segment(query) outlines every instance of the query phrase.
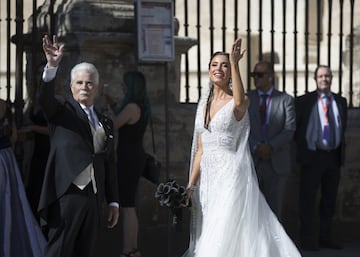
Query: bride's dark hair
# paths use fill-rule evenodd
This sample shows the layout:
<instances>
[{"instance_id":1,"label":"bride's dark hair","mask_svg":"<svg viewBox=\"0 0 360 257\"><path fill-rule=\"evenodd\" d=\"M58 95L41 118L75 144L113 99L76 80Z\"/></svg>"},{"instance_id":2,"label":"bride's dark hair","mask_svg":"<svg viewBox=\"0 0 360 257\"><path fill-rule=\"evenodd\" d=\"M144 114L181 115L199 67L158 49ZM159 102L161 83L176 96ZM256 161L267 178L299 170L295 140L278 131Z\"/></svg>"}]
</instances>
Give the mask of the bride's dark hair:
<instances>
[{"instance_id":1,"label":"bride's dark hair","mask_svg":"<svg viewBox=\"0 0 360 257\"><path fill-rule=\"evenodd\" d=\"M207 100L205 113L204 120L204 128L208 130L209 130L209 124L211 120L210 113L210 109L213 95L214 87L214 86L211 82L211 86L209 94ZM214 53L213 53L210 59L210 61L208 65L209 71L210 69L211 63L214 57L218 55L223 55L227 57L229 60L229 53L219 51Z\"/></svg>"}]
</instances>

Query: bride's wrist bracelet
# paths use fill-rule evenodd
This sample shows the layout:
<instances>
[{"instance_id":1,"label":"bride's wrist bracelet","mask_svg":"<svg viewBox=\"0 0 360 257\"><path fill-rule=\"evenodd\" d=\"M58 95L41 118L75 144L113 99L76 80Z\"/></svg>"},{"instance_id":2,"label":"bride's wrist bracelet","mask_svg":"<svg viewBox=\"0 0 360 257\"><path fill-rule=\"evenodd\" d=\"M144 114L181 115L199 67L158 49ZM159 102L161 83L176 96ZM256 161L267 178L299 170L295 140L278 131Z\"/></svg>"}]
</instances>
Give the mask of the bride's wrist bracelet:
<instances>
[{"instance_id":1,"label":"bride's wrist bracelet","mask_svg":"<svg viewBox=\"0 0 360 257\"><path fill-rule=\"evenodd\" d=\"M186 190L190 190L193 191L197 188L196 185L192 184L188 184L186 188Z\"/></svg>"}]
</instances>

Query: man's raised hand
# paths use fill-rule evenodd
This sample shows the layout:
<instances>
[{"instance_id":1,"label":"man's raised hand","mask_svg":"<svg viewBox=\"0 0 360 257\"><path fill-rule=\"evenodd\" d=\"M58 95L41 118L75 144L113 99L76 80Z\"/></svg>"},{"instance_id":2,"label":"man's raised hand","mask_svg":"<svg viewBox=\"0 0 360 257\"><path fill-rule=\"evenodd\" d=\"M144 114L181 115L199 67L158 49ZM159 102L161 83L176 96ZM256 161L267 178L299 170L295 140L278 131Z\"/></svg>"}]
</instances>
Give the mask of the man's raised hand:
<instances>
[{"instance_id":1,"label":"man's raised hand","mask_svg":"<svg viewBox=\"0 0 360 257\"><path fill-rule=\"evenodd\" d=\"M64 45L62 44L58 44L57 39L57 38L54 34L53 38L52 43L48 35L45 35L42 40L43 42L43 48L47 61L48 68L49 67L58 67L59 64L62 58L64 50Z\"/></svg>"}]
</instances>

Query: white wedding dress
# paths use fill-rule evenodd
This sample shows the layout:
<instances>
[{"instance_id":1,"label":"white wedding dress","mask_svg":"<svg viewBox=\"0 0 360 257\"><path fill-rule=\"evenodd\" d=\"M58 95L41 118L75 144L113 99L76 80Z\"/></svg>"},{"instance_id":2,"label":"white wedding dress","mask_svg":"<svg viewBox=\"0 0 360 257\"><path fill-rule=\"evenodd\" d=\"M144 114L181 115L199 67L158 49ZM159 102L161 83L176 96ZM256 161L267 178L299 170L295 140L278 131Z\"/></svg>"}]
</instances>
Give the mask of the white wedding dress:
<instances>
[{"instance_id":1,"label":"white wedding dress","mask_svg":"<svg viewBox=\"0 0 360 257\"><path fill-rule=\"evenodd\" d=\"M196 117L192 153L192 160L196 147L197 136L200 132L202 137L203 153L200 166L201 176L198 188L193 195L192 201L190 239L189 249L183 256L188 257L297 257L301 255L269 207L259 189L252 159L248 145L248 138L250 126L247 112L241 121L236 121L233 112L233 100L230 101L215 114L209 125L209 130L204 129L204 117L203 113L205 101L199 103Z\"/></svg>"}]
</instances>

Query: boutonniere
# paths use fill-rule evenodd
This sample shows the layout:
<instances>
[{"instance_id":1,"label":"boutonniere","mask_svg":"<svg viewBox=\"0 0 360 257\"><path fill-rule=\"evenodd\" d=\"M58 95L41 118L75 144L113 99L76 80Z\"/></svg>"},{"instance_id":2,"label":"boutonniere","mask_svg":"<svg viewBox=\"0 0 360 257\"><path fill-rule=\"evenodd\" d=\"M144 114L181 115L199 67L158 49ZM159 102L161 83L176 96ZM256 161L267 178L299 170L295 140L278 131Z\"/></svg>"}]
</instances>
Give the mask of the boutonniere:
<instances>
[{"instance_id":1,"label":"boutonniere","mask_svg":"<svg viewBox=\"0 0 360 257\"><path fill-rule=\"evenodd\" d=\"M104 129L108 131L112 131L113 130L112 121L112 120L105 116L102 116L101 121L101 122L103 125Z\"/></svg>"}]
</instances>

